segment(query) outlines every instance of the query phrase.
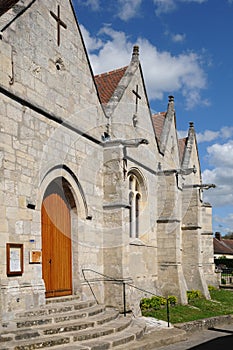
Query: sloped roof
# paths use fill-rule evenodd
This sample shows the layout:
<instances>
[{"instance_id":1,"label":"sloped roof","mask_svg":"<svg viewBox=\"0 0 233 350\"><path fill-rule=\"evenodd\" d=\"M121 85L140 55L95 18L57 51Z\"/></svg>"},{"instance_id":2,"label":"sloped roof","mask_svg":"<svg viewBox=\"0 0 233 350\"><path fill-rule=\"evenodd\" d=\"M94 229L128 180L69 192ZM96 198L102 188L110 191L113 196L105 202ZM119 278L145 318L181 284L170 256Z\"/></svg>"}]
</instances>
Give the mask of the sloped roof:
<instances>
[{"instance_id":1,"label":"sloped roof","mask_svg":"<svg viewBox=\"0 0 233 350\"><path fill-rule=\"evenodd\" d=\"M233 239L224 239L224 240L228 247L230 247L233 251Z\"/></svg>"},{"instance_id":2,"label":"sloped roof","mask_svg":"<svg viewBox=\"0 0 233 350\"><path fill-rule=\"evenodd\" d=\"M101 103L106 104L107 104L112 96L118 85L120 81L124 75L127 68L127 65L126 67L120 68L109 72L103 73L94 77L97 88L100 98Z\"/></svg>"},{"instance_id":3,"label":"sloped roof","mask_svg":"<svg viewBox=\"0 0 233 350\"><path fill-rule=\"evenodd\" d=\"M215 254L228 255L233 255L233 240L227 239L222 239L220 240L216 238L213 239L214 245L214 252Z\"/></svg>"},{"instance_id":4,"label":"sloped roof","mask_svg":"<svg viewBox=\"0 0 233 350\"><path fill-rule=\"evenodd\" d=\"M4 14L6 12L18 2L20 0L0 0L0 16Z\"/></svg>"},{"instance_id":5,"label":"sloped roof","mask_svg":"<svg viewBox=\"0 0 233 350\"><path fill-rule=\"evenodd\" d=\"M188 138L187 137L185 138L179 139L178 142L179 149L180 161L182 162L184 155L185 149L187 142Z\"/></svg>"},{"instance_id":6,"label":"sloped roof","mask_svg":"<svg viewBox=\"0 0 233 350\"><path fill-rule=\"evenodd\" d=\"M160 137L162 132L165 119L166 115L166 112L160 112L160 113L152 115L152 119L155 132L157 139L160 140Z\"/></svg>"},{"instance_id":7,"label":"sloped roof","mask_svg":"<svg viewBox=\"0 0 233 350\"><path fill-rule=\"evenodd\" d=\"M166 116L166 112L160 112L160 113L152 115L152 119L155 132L156 136L159 142L161 136ZM179 154L181 162L182 161L184 154L185 149L187 141L187 137L178 140Z\"/></svg>"}]
</instances>

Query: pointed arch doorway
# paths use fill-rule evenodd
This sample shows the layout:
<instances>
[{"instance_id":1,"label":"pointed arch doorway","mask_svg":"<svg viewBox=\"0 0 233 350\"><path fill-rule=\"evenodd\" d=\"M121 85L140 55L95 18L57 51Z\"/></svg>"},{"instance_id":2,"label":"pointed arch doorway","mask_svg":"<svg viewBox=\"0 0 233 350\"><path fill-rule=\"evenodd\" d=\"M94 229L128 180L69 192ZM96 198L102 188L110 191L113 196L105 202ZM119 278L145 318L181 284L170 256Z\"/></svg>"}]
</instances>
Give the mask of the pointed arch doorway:
<instances>
[{"instance_id":1,"label":"pointed arch doorway","mask_svg":"<svg viewBox=\"0 0 233 350\"><path fill-rule=\"evenodd\" d=\"M72 261L71 226L71 209L74 204L73 196L70 190L68 182L64 178L60 177L51 182L46 191L44 196L41 210L42 228L42 275L45 283L46 293L46 297L52 297L63 296L72 294Z\"/></svg>"}]
</instances>

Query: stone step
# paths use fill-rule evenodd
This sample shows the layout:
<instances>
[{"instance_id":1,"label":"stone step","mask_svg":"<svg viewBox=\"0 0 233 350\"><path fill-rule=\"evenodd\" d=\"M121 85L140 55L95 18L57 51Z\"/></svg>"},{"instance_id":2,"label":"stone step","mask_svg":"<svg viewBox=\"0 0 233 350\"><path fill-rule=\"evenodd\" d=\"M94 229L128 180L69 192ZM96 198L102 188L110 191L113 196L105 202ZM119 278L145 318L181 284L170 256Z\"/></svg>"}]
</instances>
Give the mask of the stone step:
<instances>
[{"instance_id":1,"label":"stone step","mask_svg":"<svg viewBox=\"0 0 233 350\"><path fill-rule=\"evenodd\" d=\"M106 309L102 306L95 306L86 311L88 316L77 320L75 314L68 314L65 316L60 316L58 322L54 323L55 322L46 323L44 319L32 320L27 321L22 323L25 327L13 329L2 332L2 339L7 339L12 341L16 341L24 339L28 339L42 336L68 332L80 330L88 328L92 328L99 325L104 325L104 324L114 320L118 317L119 313L117 310L110 308ZM100 313L95 313L97 309ZM45 320L48 321L48 319Z\"/></svg>"},{"instance_id":2,"label":"stone step","mask_svg":"<svg viewBox=\"0 0 233 350\"><path fill-rule=\"evenodd\" d=\"M35 337L31 339L17 339L11 341L7 343L6 349L13 350L32 350L36 349L56 347L56 350L59 345L65 346L65 344L70 344L80 346L90 347L94 338L95 340L93 344L96 343L96 339L104 338L104 336L111 335L108 341L110 345L110 338L114 338L116 334L122 332L122 338L126 342L133 340L133 337L129 337L128 334L125 330L130 326L132 321L130 316L126 317L120 316L115 320L110 321L106 324L102 325L98 325L93 328L79 330L75 328L71 328L64 326L64 331L60 332L59 328L58 333L48 334L41 334L39 329L35 334Z\"/></svg>"},{"instance_id":3,"label":"stone step","mask_svg":"<svg viewBox=\"0 0 233 350\"><path fill-rule=\"evenodd\" d=\"M91 307L83 309L82 310L78 309L80 311L74 311L70 312L66 310L66 311L57 312L53 314L46 315L27 318L21 318L17 320L15 320L17 329L22 328L34 327L43 325L47 325L51 324L56 323L66 322L79 319L83 319L103 313L105 311L105 307L102 305L95 305Z\"/></svg>"},{"instance_id":4,"label":"stone step","mask_svg":"<svg viewBox=\"0 0 233 350\"><path fill-rule=\"evenodd\" d=\"M84 309L89 308L94 305L96 305L96 301L80 301L76 300L74 303L74 301L70 299L66 299L66 302L62 301L58 302L59 301L52 303L53 302L48 303L47 302L45 306L38 308L34 308L34 309L23 312L18 313L16 314L16 318L25 318L37 316L49 315L57 313L75 311Z\"/></svg>"},{"instance_id":5,"label":"stone step","mask_svg":"<svg viewBox=\"0 0 233 350\"><path fill-rule=\"evenodd\" d=\"M80 296L78 295L71 295L67 296L57 297L52 298L48 298L46 299L46 303L47 305L51 304L60 303L66 303L70 301L74 302L79 301L80 301Z\"/></svg>"},{"instance_id":6,"label":"stone step","mask_svg":"<svg viewBox=\"0 0 233 350\"><path fill-rule=\"evenodd\" d=\"M131 344L135 342L143 336L145 329L145 322L135 319L131 322L130 326L119 332L115 332L114 334L103 336L99 338L95 338L95 340L88 340L80 342L76 342L62 345L56 347L56 350L62 350L60 349L69 350L103 350L112 348L117 349L123 345L122 349L131 349ZM49 347L47 347L42 350L49 350Z\"/></svg>"},{"instance_id":7,"label":"stone step","mask_svg":"<svg viewBox=\"0 0 233 350\"><path fill-rule=\"evenodd\" d=\"M156 329L148 333L146 333L139 339L130 343L126 349L125 345L121 345L117 346L116 350L154 350L158 348L158 349L162 346L164 346L178 342L182 341L187 340L187 333L183 330L182 330L175 328L169 328L165 329L161 328L163 329ZM67 348L63 348L67 350L69 349Z\"/></svg>"},{"instance_id":8,"label":"stone step","mask_svg":"<svg viewBox=\"0 0 233 350\"><path fill-rule=\"evenodd\" d=\"M102 305L97 305L95 301L81 301L76 297L71 297L48 299L45 306L25 312L18 313L17 317L11 325L4 329L0 336L0 349L8 350L61 349L67 349L100 350L123 347L130 349L131 344L138 341L144 334L146 327L146 323L140 319L132 319L131 315L127 314L126 317L120 315L118 310Z\"/></svg>"},{"instance_id":9,"label":"stone step","mask_svg":"<svg viewBox=\"0 0 233 350\"><path fill-rule=\"evenodd\" d=\"M50 324L72 320L85 318L91 316L97 315L103 312L106 308L102 305L98 305L93 301L77 302L73 304L69 301L64 306L56 307L52 307L55 305L51 303L50 307L47 306L27 311L28 312L18 313L16 314L15 319L8 323L6 327L0 327L0 331L4 333L20 328L30 328L48 324Z\"/></svg>"},{"instance_id":10,"label":"stone step","mask_svg":"<svg viewBox=\"0 0 233 350\"><path fill-rule=\"evenodd\" d=\"M125 329L110 336L107 336L103 337L97 341L95 340L89 342L89 341L82 342L80 345L84 347L86 346L87 348L92 350L97 349L109 349L113 348L118 349L120 345L121 347L122 345L124 349L130 349L131 345L132 342L136 342L143 337L145 331L146 325L144 321L136 319L135 319L131 322L130 326Z\"/></svg>"}]
</instances>

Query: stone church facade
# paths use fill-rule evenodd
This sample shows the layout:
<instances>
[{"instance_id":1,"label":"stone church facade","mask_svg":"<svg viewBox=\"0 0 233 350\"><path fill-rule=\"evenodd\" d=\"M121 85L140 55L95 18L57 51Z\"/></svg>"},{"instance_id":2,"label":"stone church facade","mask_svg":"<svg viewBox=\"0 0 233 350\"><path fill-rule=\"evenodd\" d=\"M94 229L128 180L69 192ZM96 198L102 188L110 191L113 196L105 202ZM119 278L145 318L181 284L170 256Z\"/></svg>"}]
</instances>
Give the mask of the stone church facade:
<instances>
[{"instance_id":1,"label":"stone church facade","mask_svg":"<svg viewBox=\"0 0 233 350\"><path fill-rule=\"evenodd\" d=\"M199 289L209 299L208 284L216 284L213 255L211 206L202 201L202 189L209 186L202 183L194 125L190 124L187 138L179 140L177 136L174 98L169 96L167 111L156 115L151 113L139 58L139 48L135 46L128 66L94 77L71 0L34 0L0 1L0 89L1 94L0 115L0 320L8 323L16 311L44 305L46 298L77 294L84 299L92 297L91 289L98 300L108 305L122 306L122 284L108 279L115 279L125 282L127 307L137 312L140 299L147 294L140 289L159 295L176 295L182 303L187 303L186 290Z\"/></svg>"}]
</instances>

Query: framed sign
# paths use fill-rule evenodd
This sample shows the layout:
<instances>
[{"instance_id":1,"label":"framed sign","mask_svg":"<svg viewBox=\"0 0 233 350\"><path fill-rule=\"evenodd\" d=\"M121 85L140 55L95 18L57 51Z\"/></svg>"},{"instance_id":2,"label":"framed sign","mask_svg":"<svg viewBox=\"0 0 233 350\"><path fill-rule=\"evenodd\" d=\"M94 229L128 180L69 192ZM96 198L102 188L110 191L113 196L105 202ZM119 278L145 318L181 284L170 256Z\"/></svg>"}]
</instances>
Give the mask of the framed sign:
<instances>
[{"instance_id":1,"label":"framed sign","mask_svg":"<svg viewBox=\"0 0 233 350\"><path fill-rule=\"evenodd\" d=\"M9 276L13 276L22 275L23 273L23 244L9 243L6 244L7 262L7 275Z\"/></svg>"},{"instance_id":2,"label":"framed sign","mask_svg":"<svg viewBox=\"0 0 233 350\"><path fill-rule=\"evenodd\" d=\"M42 261L42 253L41 251L33 250L29 252L29 263L32 264L40 264Z\"/></svg>"}]
</instances>

